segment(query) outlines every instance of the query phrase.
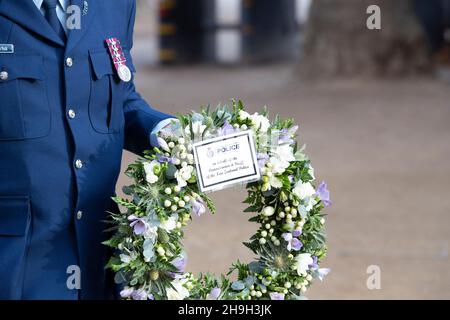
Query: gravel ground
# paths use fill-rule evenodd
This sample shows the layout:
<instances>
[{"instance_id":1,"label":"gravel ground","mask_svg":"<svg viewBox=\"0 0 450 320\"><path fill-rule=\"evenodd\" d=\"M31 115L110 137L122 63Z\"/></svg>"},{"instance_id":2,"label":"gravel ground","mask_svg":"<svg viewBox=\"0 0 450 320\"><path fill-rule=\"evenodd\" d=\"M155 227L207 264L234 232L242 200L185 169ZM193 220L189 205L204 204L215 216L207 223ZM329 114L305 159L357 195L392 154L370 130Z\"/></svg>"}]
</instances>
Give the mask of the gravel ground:
<instances>
[{"instance_id":1,"label":"gravel ground","mask_svg":"<svg viewBox=\"0 0 450 320\"><path fill-rule=\"evenodd\" d=\"M137 87L153 106L170 113L187 112L201 105L226 102L233 97L240 97L253 112L267 104L272 112L285 117L293 117L300 126L300 140L306 144L319 180L325 179L329 184L334 204L328 209L327 230L329 242L329 254L323 265L331 268L332 272L323 283L316 282L307 294L310 299L382 299L435 299L450 298L450 267L449 258L450 222L450 92L447 84L428 78L383 81L355 80L335 80L327 82L301 82L295 76L295 67L291 65L266 66L234 68L204 67L180 67L164 68L140 66L137 78ZM255 226L248 222L246 215L242 213L245 189L238 188L213 193L219 211L216 216L205 215L193 221L189 228L185 242L189 255L188 269L197 272L226 272L231 263L237 259L248 261L253 256L241 243L251 235ZM371 264L381 267L381 290L369 290L366 285L367 269ZM133 155L124 153L124 166L134 159ZM121 176L119 185L126 183L127 179Z\"/></svg>"}]
</instances>

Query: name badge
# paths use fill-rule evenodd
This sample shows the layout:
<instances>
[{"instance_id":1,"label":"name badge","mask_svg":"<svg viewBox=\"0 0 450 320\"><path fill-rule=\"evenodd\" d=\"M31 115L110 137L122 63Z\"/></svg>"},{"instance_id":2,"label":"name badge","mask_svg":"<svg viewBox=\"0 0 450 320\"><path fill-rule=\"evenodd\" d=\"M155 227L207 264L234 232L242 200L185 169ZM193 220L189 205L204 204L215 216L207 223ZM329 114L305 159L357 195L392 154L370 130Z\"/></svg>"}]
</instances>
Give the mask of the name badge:
<instances>
[{"instance_id":1,"label":"name badge","mask_svg":"<svg viewBox=\"0 0 450 320\"><path fill-rule=\"evenodd\" d=\"M0 54L10 54L14 53L14 45L12 44L0 44Z\"/></svg>"},{"instance_id":2,"label":"name badge","mask_svg":"<svg viewBox=\"0 0 450 320\"><path fill-rule=\"evenodd\" d=\"M205 192L214 191L228 187L237 184L249 183L260 179L260 175L253 136L251 130L242 132L205 140L193 144L194 157L197 171L197 178L200 191Z\"/></svg>"}]
</instances>

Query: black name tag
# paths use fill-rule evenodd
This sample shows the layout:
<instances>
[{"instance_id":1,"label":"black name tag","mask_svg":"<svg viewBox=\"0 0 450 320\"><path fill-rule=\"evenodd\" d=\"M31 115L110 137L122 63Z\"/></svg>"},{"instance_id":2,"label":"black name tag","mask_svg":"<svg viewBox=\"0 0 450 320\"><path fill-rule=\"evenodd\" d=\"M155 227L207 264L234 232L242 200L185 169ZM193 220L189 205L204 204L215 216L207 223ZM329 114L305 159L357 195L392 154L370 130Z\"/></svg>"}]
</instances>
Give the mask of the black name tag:
<instances>
[{"instance_id":1,"label":"black name tag","mask_svg":"<svg viewBox=\"0 0 450 320\"><path fill-rule=\"evenodd\" d=\"M14 45L12 44L0 44L0 54L10 54L14 53Z\"/></svg>"}]
</instances>

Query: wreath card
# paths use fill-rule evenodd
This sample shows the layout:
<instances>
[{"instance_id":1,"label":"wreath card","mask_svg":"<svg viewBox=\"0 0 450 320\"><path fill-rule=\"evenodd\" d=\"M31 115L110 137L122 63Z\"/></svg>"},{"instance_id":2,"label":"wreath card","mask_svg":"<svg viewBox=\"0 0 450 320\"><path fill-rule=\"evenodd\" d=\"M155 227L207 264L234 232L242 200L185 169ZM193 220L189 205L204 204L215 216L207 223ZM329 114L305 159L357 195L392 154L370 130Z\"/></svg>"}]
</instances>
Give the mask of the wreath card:
<instances>
[{"instance_id":1,"label":"wreath card","mask_svg":"<svg viewBox=\"0 0 450 320\"><path fill-rule=\"evenodd\" d=\"M238 184L253 182L260 180L260 175L255 147L254 139L251 130L240 132L241 133L227 135L201 141L193 144L194 157L197 171L199 188L201 192L215 191Z\"/></svg>"}]
</instances>

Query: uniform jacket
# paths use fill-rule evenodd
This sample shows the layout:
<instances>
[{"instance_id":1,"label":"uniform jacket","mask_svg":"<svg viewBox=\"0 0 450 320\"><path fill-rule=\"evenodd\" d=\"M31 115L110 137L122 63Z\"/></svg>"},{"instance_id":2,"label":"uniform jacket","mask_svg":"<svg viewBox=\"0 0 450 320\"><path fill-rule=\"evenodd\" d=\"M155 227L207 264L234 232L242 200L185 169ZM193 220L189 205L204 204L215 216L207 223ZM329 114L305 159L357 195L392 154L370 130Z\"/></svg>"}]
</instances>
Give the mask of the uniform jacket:
<instances>
[{"instance_id":1,"label":"uniform jacket","mask_svg":"<svg viewBox=\"0 0 450 320\"><path fill-rule=\"evenodd\" d=\"M126 83L119 80L104 40L114 36L121 41L129 69L135 71L130 53L135 15L135 0L72 0L72 4L81 7L81 28L70 30L67 43L60 39L31 0L0 0L0 44L14 44L14 53L0 53L0 103L0 299L104 299L112 296L113 284L112 278L104 267L109 255L108 248L100 243L110 236L105 233L107 212L116 209L111 200L119 173L123 148L138 154L149 147L150 133L157 123L170 116L150 107L136 91L133 81ZM80 271L81 289L73 289L74 281L67 281L77 267Z\"/></svg>"}]
</instances>

